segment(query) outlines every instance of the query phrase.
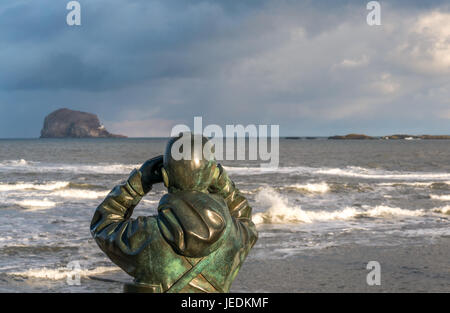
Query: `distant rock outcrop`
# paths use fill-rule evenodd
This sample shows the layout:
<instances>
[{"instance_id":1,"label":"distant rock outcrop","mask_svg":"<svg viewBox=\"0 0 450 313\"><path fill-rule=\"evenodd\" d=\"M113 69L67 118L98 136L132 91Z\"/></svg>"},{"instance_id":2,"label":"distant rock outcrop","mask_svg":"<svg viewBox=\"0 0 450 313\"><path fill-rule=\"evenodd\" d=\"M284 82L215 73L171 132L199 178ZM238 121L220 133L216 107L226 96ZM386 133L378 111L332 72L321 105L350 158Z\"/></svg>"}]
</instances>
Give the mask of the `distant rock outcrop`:
<instances>
[{"instance_id":1,"label":"distant rock outcrop","mask_svg":"<svg viewBox=\"0 0 450 313\"><path fill-rule=\"evenodd\" d=\"M423 135L419 137L422 139L439 140L450 140L450 135Z\"/></svg>"},{"instance_id":2,"label":"distant rock outcrop","mask_svg":"<svg viewBox=\"0 0 450 313\"><path fill-rule=\"evenodd\" d=\"M112 134L108 132L100 122L97 116L94 114L83 112L70 110L70 109L63 108L55 111L48 115L45 119L43 128L41 131L41 138L125 138L126 136Z\"/></svg>"},{"instance_id":3,"label":"distant rock outcrop","mask_svg":"<svg viewBox=\"0 0 450 313\"><path fill-rule=\"evenodd\" d=\"M377 137L368 136L363 134L349 134L344 136L334 136L328 137L328 139L337 140L371 140L375 139L398 140L422 140L420 139L429 140L450 140L450 135L416 135L400 134L396 134L387 136Z\"/></svg>"},{"instance_id":4,"label":"distant rock outcrop","mask_svg":"<svg viewBox=\"0 0 450 313\"><path fill-rule=\"evenodd\" d=\"M328 139L332 139L339 140L337 139L348 140L361 140L372 139L376 139L375 137L371 137L363 134L347 134L349 135L341 136L334 136L328 137Z\"/></svg>"},{"instance_id":5,"label":"distant rock outcrop","mask_svg":"<svg viewBox=\"0 0 450 313\"><path fill-rule=\"evenodd\" d=\"M392 135L383 137L383 139L388 139L395 140L404 139L408 140L415 139L420 139L420 136L404 134L396 134Z\"/></svg>"}]
</instances>

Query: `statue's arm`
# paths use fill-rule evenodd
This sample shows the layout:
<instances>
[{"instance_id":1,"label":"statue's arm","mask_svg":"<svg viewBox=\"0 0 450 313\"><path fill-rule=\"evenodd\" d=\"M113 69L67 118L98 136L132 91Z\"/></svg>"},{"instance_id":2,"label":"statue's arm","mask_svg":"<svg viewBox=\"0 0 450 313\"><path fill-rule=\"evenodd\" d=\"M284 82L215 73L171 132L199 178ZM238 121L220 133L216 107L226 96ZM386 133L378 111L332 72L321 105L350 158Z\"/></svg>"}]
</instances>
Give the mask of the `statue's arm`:
<instances>
[{"instance_id":1,"label":"statue's arm","mask_svg":"<svg viewBox=\"0 0 450 313\"><path fill-rule=\"evenodd\" d=\"M137 267L137 257L142 248L149 239L151 228L151 220L155 217L139 217L136 219L130 219L134 209L145 194L142 186L141 179L142 175L140 171L134 169L127 181L116 186L112 190L97 208L92 219L90 227L91 233L98 245L111 259L115 263L127 272L132 275Z\"/></svg>"},{"instance_id":2,"label":"statue's arm","mask_svg":"<svg viewBox=\"0 0 450 313\"><path fill-rule=\"evenodd\" d=\"M252 209L247 200L235 185L233 181L229 178L226 172L220 164L219 166L220 174L215 183L210 189L211 192L216 193L223 197L229 209L231 217L238 223L245 240L253 246L257 239L257 234L256 227L252 221Z\"/></svg>"}]
</instances>

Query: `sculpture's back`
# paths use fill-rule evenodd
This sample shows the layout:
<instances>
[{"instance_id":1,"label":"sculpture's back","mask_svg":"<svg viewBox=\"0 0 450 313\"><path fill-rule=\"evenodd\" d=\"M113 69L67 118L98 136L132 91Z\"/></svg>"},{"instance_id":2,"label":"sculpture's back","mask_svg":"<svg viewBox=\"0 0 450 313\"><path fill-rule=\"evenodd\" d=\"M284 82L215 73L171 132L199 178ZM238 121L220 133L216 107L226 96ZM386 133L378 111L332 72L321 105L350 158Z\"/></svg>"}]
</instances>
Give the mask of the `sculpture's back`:
<instances>
[{"instance_id":1,"label":"sculpture's back","mask_svg":"<svg viewBox=\"0 0 450 313\"><path fill-rule=\"evenodd\" d=\"M156 161L152 160L147 166L133 172L127 182L116 187L107 197L97 209L91 224L91 232L101 248L115 263L136 279L134 284L126 285L126 291L150 292L228 292L232 283L244 260L257 238L256 226L251 222L251 208L246 200L235 187L221 166L216 164L214 160L174 161L167 152L176 139L169 142L164 159L164 166L161 170L164 181L169 193L162 197L158 209L158 216L130 218L132 211L144 194L149 191L148 184L148 172L157 173L156 164L161 163L162 157ZM178 182L176 177L182 177ZM191 176L193 183L188 180Z\"/></svg>"}]
</instances>

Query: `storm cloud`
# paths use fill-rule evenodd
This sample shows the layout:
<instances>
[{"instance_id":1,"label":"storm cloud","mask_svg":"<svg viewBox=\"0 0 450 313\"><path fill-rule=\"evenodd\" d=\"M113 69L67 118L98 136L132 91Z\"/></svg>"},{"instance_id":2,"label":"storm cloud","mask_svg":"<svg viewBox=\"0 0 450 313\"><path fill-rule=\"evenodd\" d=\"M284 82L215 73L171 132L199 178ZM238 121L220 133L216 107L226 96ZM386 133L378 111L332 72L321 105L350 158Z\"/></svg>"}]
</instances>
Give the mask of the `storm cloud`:
<instances>
[{"instance_id":1,"label":"storm cloud","mask_svg":"<svg viewBox=\"0 0 450 313\"><path fill-rule=\"evenodd\" d=\"M369 26L366 22L366 1L257 1L115 0L81 1L81 26L66 25L67 1L41 0L35 1L3 0L0 6L0 137L38 137L44 116L55 109L63 107L97 113L110 131L131 136L168 136L172 126L178 123L192 124L194 116L202 116L205 124L279 124L281 135L324 135L360 132L376 135L398 132L450 134L450 9L446 1L381 1L382 26Z\"/></svg>"}]
</instances>

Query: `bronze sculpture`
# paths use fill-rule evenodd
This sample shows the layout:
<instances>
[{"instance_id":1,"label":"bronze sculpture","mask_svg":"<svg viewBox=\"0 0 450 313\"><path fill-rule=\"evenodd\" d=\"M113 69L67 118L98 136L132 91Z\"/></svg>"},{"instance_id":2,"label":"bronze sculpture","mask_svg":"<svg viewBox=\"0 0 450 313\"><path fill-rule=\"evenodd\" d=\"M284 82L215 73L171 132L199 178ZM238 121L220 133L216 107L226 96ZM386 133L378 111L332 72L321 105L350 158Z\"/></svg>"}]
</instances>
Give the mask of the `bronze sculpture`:
<instances>
[{"instance_id":1,"label":"bronze sculpture","mask_svg":"<svg viewBox=\"0 0 450 313\"><path fill-rule=\"evenodd\" d=\"M197 158L193 157L189 160L175 160L171 154L171 147L181 136L169 139L164 156L159 156L145 162L140 169L132 172L127 181L115 187L97 208L91 223L91 232L97 243L113 262L134 278L134 284L126 284L124 288L125 292L228 292L244 260L257 240L257 231L251 219L252 210L246 199L238 190L221 165L213 159ZM152 189L152 185L162 181L168 189L168 193L161 198L157 215L132 219L133 210L142 198ZM209 141L205 138L201 137L202 147Z\"/></svg>"}]
</instances>

